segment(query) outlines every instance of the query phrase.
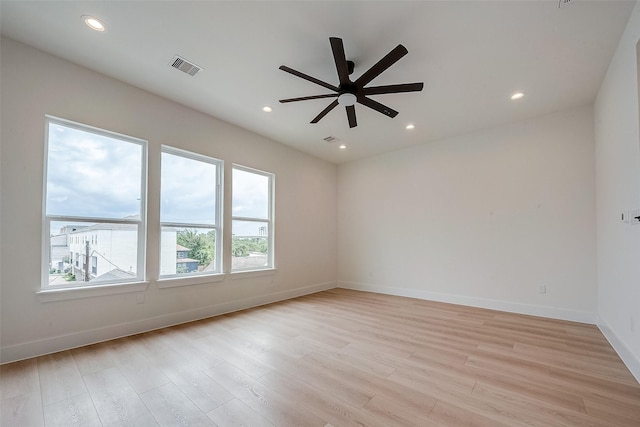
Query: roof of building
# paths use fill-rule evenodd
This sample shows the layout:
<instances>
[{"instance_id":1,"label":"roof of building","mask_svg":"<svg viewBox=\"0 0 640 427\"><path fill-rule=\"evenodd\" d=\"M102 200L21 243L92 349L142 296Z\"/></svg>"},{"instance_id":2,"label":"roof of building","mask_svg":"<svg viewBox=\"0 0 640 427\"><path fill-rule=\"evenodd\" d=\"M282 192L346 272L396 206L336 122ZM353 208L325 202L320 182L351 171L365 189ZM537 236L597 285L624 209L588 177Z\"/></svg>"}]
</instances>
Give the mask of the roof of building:
<instances>
[{"instance_id":1,"label":"roof of building","mask_svg":"<svg viewBox=\"0 0 640 427\"><path fill-rule=\"evenodd\" d=\"M139 224L131 223L98 223L80 229L69 233L70 235L75 234L80 234L96 230L136 230Z\"/></svg>"},{"instance_id":2,"label":"roof of building","mask_svg":"<svg viewBox=\"0 0 640 427\"><path fill-rule=\"evenodd\" d=\"M246 270L265 267L268 263L267 256L263 254L251 254L250 256L242 257L234 257L232 260L233 268L239 270Z\"/></svg>"},{"instance_id":3,"label":"roof of building","mask_svg":"<svg viewBox=\"0 0 640 427\"><path fill-rule=\"evenodd\" d=\"M132 272L128 272L117 268L94 278L92 281L102 281L113 280L128 279L135 278L136 274Z\"/></svg>"}]
</instances>

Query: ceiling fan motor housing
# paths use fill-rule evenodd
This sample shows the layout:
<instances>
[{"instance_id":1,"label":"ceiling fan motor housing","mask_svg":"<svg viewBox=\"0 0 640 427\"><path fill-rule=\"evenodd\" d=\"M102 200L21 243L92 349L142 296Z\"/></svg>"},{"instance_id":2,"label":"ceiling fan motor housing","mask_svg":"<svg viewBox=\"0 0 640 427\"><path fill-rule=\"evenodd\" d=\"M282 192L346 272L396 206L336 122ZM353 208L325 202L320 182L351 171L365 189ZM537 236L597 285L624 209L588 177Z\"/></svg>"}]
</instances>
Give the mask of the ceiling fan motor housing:
<instances>
[{"instance_id":1,"label":"ceiling fan motor housing","mask_svg":"<svg viewBox=\"0 0 640 427\"><path fill-rule=\"evenodd\" d=\"M347 60L348 74L350 75L354 72L355 64L353 61Z\"/></svg>"}]
</instances>

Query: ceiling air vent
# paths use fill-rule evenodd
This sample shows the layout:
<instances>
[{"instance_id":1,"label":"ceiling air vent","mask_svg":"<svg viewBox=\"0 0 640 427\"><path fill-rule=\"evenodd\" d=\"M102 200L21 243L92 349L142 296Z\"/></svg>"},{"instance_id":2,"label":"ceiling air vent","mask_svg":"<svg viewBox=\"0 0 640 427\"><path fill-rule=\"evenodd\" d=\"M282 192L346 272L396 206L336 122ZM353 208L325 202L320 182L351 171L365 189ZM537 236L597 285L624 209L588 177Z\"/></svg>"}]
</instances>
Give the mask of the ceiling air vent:
<instances>
[{"instance_id":1,"label":"ceiling air vent","mask_svg":"<svg viewBox=\"0 0 640 427\"><path fill-rule=\"evenodd\" d=\"M198 72L202 70L202 68L177 55L176 55L170 64L172 67L177 69L194 77Z\"/></svg>"},{"instance_id":2,"label":"ceiling air vent","mask_svg":"<svg viewBox=\"0 0 640 427\"><path fill-rule=\"evenodd\" d=\"M325 141L331 143L338 141L339 141L339 139L333 136L329 136L322 139Z\"/></svg>"},{"instance_id":3,"label":"ceiling air vent","mask_svg":"<svg viewBox=\"0 0 640 427\"><path fill-rule=\"evenodd\" d=\"M558 7L559 8L560 8L567 5L573 1L575 0L559 0Z\"/></svg>"}]
</instances>

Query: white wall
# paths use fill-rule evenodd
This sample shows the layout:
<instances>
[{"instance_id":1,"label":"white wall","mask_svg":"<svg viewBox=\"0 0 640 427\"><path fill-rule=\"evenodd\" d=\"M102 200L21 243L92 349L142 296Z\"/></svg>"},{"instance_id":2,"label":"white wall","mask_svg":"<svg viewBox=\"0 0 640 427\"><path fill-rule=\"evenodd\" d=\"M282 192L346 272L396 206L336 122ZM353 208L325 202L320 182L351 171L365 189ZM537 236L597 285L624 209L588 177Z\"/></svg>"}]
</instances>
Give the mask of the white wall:
<instances>
[{"instance_id":1,"label":"white wall","mask_svg":"<svg viewBox=\"0 0 640 427\"><path fill-rule=\"evenodd\" d=\"M640 208L640 142L638 100L638 76L636 52L636 45L640 39L640 2L634 9L599 92L594 108L595 122L597 210L598 276L598 324L636 377L640 382L640 225L625 225L618 220L623 209ZM632 318L635 324L632 332Z\"/></svg>"},{"instance_id":2,"label":"white wall","mask_svg":"<svg viewBox=\"0 0 640 427\"><path fill-rule=\"evenodd\" d=\"M338 204L339 286L595 323L596 275L594 149L592 108L587 106L522 122L481 131L341 165L338 170ZM547 294L538 294L538 285L547 285Z\"/></svg>"},{"instance_id":3,"label":"white wall","mask_svg":"<svg viewBox=\"0 0 640 427\"><path fill-rule=\"evenodd\" d=\"M2 136L1 159L2 227L1 316L1 361L8 361L171 324L332 287L337 275L336 244L336 166L206 115L3 37L1 47ZM42 207L45 113L148 140L149 152L147 277L151 280L144 304L136 304L135 293L42 303L37 296L41 281L39 263L42 241ZM228 277L222 282L159 290L156 280L159 269L160 144L169 145L225 160L225 204L230 207L231 164L236 163L274 173L276 177L275 249L277 272L266 276L235 278ZM226 238L230 238L230 208L225 214ZM228 261L230 255L228 247L225 255Z\"/></svg>"},{"instance_id":4,"label":"white wall","mask_svg":"<svg viewBox=\"0 0 640 427\"><path fill-rule=\"evenodd\" d=\"M617 221L621 209L640 206L640 148L635 47L640 35L640 11L637 5L593 108L584 107L390 153L339 166L336 180L336 167L229 124L15 42L2 38L0 182L1 186L0 361L4 362L331 287L338 276L341 286L590 322L596 319L636 377L640 379L640 227L624 226ZM152 280L141 306L131 294L42 303L35 295L40 286L40 269L33 266L41 251L42 174L45 113L149 140L149 223L147 276ZM230 164L237 163L276 173L276 238L277 274L169 289L157 288L159 244L159 168L161 143L223 159L226 163L225 203L230 206ZM547 285L547 294L536 293L540 284ZM596 252L596 189L597 193L597 257ZM635 332L631 332L631 316L635 321Z\"/></svg>"}]
</instances>

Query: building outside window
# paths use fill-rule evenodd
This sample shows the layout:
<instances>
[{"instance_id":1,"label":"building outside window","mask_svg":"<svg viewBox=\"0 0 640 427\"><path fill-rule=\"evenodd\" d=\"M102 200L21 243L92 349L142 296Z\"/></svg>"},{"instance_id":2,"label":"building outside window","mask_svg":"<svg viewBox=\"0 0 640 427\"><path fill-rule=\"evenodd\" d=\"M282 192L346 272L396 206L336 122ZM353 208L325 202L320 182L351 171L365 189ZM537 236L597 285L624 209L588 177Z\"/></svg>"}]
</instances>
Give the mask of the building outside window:
<instances>
[{"instance_id":1,"label":"building outside window","mask_svg":"<svg viewBox=\"0 0 640 427\"><path fill-rule=\"evenodd\" d=\"M43 245L43 289L125 283L143 281L145 272L146 212L146 169L147 145L145 141L57 118L46 117L45 230ZM222 183L223 161L213 158L163 145L161 154L160 261L160 278L222 273ZM231 270L235 272L274 268L273 174L237 165L232 167L232 213Z\"/></svg>"},{"instance_id":2,"label":"building outside window","mask_svg":"<svg viewBox=\"0 0 640 427\"><path fill-rule=\"evenodd\" d=\"M274 268L274 255L273 198L274 178L273 174L237 165L234 164L232 174L232 251L231 267L232 271L247 271Z\"/></svg>"},{"instance_id":3,"label":"building outside window","mask_svg":"<svg viewBox=\"0 0 640 427\"><path fill-rule=\"evenodd\" d=\"M46 120L45 220L44 251L48 256L43 257L43 289L123 283L144 280L146 225L146 177L147 141L48 116Z\"/></svg>"},{"instance_id":4,"label":"building outside window","mask_svg":"<svg viewBox=\"0 0 640 427\"><path fill-rule=\"evenodd\" d=\"M222 256L221 210L222 206L222 176L223 164L221 160L166 146L162 146L161 179L161 199L160 218L161 224L160 277L165 278L220 273Z\"/></svg>"}]
</instances>

